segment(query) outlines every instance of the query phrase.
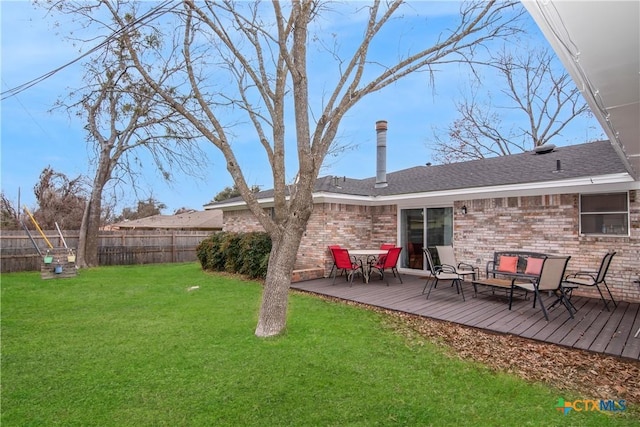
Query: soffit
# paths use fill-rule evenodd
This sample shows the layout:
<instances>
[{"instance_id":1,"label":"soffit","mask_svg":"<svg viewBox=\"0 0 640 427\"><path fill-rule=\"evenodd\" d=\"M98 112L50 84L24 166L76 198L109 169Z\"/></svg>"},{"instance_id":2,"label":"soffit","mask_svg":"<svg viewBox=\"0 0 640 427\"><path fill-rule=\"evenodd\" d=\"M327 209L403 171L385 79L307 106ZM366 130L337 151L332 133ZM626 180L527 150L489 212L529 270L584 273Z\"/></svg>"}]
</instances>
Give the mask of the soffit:
<instances>
[{"instance_id":1,"label":"soffit","mask_svg":"<svg viewBox=\"0 0 640 427\"><path fill-rule=\"evenodd\" d=\"M640 1L535 1L523 0L524 5L532 16L581 91L595 116L634 176L638 181L640 169Z\"/></svg>"}]
</instances>

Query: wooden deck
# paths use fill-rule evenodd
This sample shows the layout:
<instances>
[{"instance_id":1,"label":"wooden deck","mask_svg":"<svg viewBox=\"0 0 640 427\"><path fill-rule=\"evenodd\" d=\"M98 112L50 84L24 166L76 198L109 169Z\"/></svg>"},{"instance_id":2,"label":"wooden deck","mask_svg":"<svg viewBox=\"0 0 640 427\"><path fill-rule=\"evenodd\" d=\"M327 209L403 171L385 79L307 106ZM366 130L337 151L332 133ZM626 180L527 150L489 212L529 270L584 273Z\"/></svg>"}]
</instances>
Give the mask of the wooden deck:
<instances>
[{"instance_id":1,"label":"wooden deck","mask_svg":"<svg viewBox=\"0 0 640 427\"><path fill-rule=\"evenodd\" d=\"M403 285L391 276L388 287L383 280L374 279L366 285L356 277L352 286L342 277L338 277L334 286L331 278L311 280L292 284L291 288L353 301L388 309L456 323L493 332L512 334L526 338L633 360L640 360L640 336L633 338L640 325L640 304L619 302L617 308L606 311L601 300L574 296L571 300L578 309L573 320L563 306L557 306L549 310L549 321L545 321L539 306L532 308L531 293L526 301L522 296L514 298L512 311L508 311L508 298L505 291L483 292L474 297L473 286L468 282L462 283L466 301L446 282L439 283L437 288L433 289L428 301L422 292L425 282L424 278L403 274ZM550 296L545 302L545 307L553 301Z\"/></svg>"}]
</instances>

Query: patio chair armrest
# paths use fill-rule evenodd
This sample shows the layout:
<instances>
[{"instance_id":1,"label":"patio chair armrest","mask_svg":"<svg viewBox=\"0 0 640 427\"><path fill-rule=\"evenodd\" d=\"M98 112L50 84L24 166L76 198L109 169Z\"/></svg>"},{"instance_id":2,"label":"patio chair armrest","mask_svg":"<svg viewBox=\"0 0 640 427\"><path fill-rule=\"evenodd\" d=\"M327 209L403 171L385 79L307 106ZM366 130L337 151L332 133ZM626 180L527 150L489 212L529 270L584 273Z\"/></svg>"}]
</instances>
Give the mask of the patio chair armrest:
<instances>
[{"instance_id":1,"label":"patio chair armrest","mask_svg":"<svg viewBox=\"0 0 640 427\"><path fill-rule=\"evenodd\" d=\"M595 281L596 280L597 272L589 271L578 271L578 272L570 274L565 277L565 280L572 278L585 277L585 276L589 277Z\"/></svg>"},{"instance_id":2,"label":"patio chair armrest","mask_svg":"<svg viewBox=\"0 0 640 427\"><path fill-rule=\"evenodd\" d=\"M438 265L433 265L433 271L434 275L436 273L442 272L442 266Z\"/></svg>"},{"instance_id":3,"label":"patio chair armrest","mask_svg":"<svg viewBox=\"0 0 640 427\"><path fill-rule=\"evenodd\" d=\"M490 273L494 271L494 262L495 261L491 260L487 262L486 267L486 277L488 278Z\"/></svg>"},{"instance_id":4,"label":"patio chair armrest","mask_svg":"<svg viewBox=\"0 0 640 427\"><path fill-rule=\"evenodd\" d=\"M475 270L475 267L472 265L467 263L461 262L459 263L458 264L458 269L462 269Z\"/></svg>"},{"instance_id":5,"label":"patio chair armrest","mask_svg":"<svg viewBox=\"0 0 640 427\"><path fill-rule=\"evenodd\" d=\"M445 264L440 265L435 267L439 267L440 271L446 273L456 273L456 268L453 266Z\"/></svg>"}]
</instances>

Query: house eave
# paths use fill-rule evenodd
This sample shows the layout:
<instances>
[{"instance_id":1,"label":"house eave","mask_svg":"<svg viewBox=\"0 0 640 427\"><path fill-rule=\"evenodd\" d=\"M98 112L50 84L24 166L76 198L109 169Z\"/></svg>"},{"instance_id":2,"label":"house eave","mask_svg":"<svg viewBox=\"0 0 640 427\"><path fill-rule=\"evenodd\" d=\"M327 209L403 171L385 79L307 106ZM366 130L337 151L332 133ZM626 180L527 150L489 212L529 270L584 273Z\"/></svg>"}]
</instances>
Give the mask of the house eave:
<instances>
[{"instance_id":1,"label":"house eave","mask_svg":"<svg viewBox=\"0 0 640 427\"><path fill-rule=\"evenodd\" d=\"M248 208L244 200L240 200L232 202L224 203L217 203L214 205L205 205L203 209L208 210L216 209L224 211L231 211L244 210ZM261 205L266 208L274 205L274 198L269 198L259 199L258 202Z\"/></svg>"},{"instance_id":2,"label":"house eave","mask_svg":"<svg viewBox=\"0 0 640 427\"><path fill-rule=\"evenodd\" d=\"M319 193L314 196L314 203L347 203L374 206L394 204L401 205L419 202L426 203L452 203L457 200L499 197L532 196L536 195L574 193L586 193L616 191L640 190L640 183L636 181L627 173L604 175L542 182L519 184L456 189L392 195L386 196L356 197L343 194L327 193Z\"/></svg>"},{"instance_id":3,"label":"house eave","mask_svg":"<svg viewBox=\"0 0 640 427\"><path fill-rule=\"evenodd\" d=\"M617 173L613 174L530 183L466 188L399 194L384 196L366 196L327 192L317 192L313 194L314 203L331 203L352 204L366 206L397 205L408 205L418 203L452 203L457 200L500 197L530 196L552 194L581 193L587 193L617 191L640 190L640 183L627 173ZM226 211L242 210L247 208L243 200L230 203L215 205L215 209ZM266 208L273 207L274 198L259 199L259 204Z\"/></svg>"},{"instance_id":4,"label":"house eave","mask_svg":"<svg viewBox=\"0 0 640 427\"><path fill-rule=\"evenodd\" d=\"M638 35L638 3L633 1L601 2L576 2L553 0L521 0L524 5L567 70L612 144L619 158L635 180L640 180L640 148L638 144L640 103L638 93L639 40Z\"/></svg>"},{"instance_id":5,"label":"house eave","mask_svg":"<svg viewBox=\"0 0 640 427\"><path fill-rule=\"evenodd\" d=\"M456 200L462 200L470 198L487 197L505 197L571 193L578 193L627 190L632 189L640 189L640 183L636 182L628 173L616 174L551 181L508 185L491 186L472 188L468 188L411 194L404 197L392 196L387 199L402 200L421 198L436 198L449 197Z\"/></svg>"}]
</instances>

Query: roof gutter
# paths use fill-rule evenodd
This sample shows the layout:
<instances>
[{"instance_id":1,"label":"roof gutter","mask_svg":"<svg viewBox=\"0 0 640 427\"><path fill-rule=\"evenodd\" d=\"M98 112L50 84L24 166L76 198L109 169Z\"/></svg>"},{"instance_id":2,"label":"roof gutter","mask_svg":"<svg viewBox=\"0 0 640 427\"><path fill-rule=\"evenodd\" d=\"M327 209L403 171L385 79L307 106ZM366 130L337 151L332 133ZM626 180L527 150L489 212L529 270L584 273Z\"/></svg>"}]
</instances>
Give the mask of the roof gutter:
<instances>
[{"instance_id":1,"label":"roof gutter","mask_svg":"<svg viewBox=\"0 0 640 427\"><path fill-rule=\"evenodd\" d=\"M627 172L597 176L531 183L455 189L414 193L399 194L384 196L361 196L329 192L317 192L313 194L314 203L339 203L372 206L388 205L427 199L432 200L459 200L467 198L509 197L548 194L579 193L613 191L640 190L640 182L636 181ZM220 209L224 211L242 210L246 208L246 204L243 200L229 203L218 203L211 209ZM274 206L274 197L257 200L264 208Z\"/></svg>"}]
</instances>

